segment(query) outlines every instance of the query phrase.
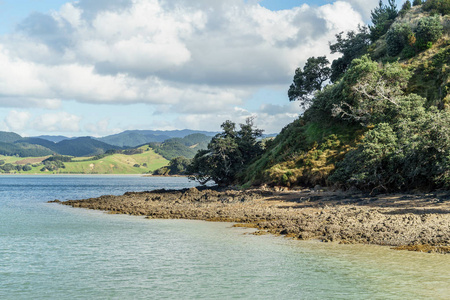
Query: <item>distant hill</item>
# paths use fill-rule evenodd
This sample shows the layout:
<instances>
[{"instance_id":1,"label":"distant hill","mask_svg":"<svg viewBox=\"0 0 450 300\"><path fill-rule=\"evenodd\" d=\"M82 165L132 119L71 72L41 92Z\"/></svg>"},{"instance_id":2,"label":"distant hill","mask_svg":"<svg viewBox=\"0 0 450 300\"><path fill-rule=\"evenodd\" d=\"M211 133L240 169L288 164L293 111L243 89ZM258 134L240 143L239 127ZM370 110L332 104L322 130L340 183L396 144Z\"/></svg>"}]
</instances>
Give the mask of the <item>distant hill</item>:
<instances>
[{"instance_id":1,"label":"distant hill","mask_svg":"<svg viewBox=\"0 0 450 300\"><path fill-rule=\"evenodd\" d=\"M163 131L157 130L133 130L125 131L121 133L99 138L97 140L113 145L121 147L136 147L144 144L151 143L159 143L163 142L172 138L183 138L190 135L195 134L202 134L206 136L214 136L217 132L200 131L186 129L182 130Z\"/></svg>"},{"instance_id":2,"label":"distant hill","mask_svg":"<svg viewBox=\"0 0 450 300\"><path fill-rule=\"evenodd\" d=\"M113 145L121 147L135 147L152 142L162 142L166 140L172 138L167 135L158 135L150 134L146 135L139 132L127 131L121 133L97 139L97 140Z\"/></svg>"},{"instance_id":3,"label":"distant hill","mask_svg":"<svg viewBox=\"0 0 450 300\"><path fill-rule=\"evenodd\" d=\"M101 138L85 137L71 138L63 136L59 136L43 135L35 137L29 137L23 138L18 134L11 132L0 132L0 154L11 156L17 155L23 157L43 156L55 154L74 156L93 156L104 153L109 150L116 150L126 148L133 148L151 143L153 143L154 149L163 156L172 158L178 156L193 157L197 150L205 148L211 138L216 132L198 131L186 129L184 130L163 131L155 130L131 130Z\"/></svg>"},{"instance_id":4,"label":"distant hill","mask_svg":"<svg viewBox=\"0 0 450 300\"><path fill-rule=\"evenodd\" d=\"M108 144L97 140L90 137L82 137L69 140L64 140L56 144L54 148L56 152L63 155L78 156L91 156L101 154L109 150L115 150L120 149L120 147Z\"/></svg>"},{"instance_id":5,"label":"distant hill","mask_svg":"<svg viewBox=\"0 0 450 300\"><path fill-rule=\"evenodd\" d=\"M40 145L36 145L25 143L8 143L0 142L0 154L10 156L29 157L33 157L50 155L54 152L47 148Z\"/></svg>"},{"instance_id":6,"label":"distant hill","mask_svg":"<svg viewBox=\"0 0 450 300\"><path fill-rule=\"evenodd\" d=\"M38 138L50 141L56 143L57 143L64 140L73 139L68 137L59 135L58 136L44 135L40 135L42 136L32 137L34 138Z\"/></svg>"},{"instance_id":7,"label":"distant hill","mask_svg":"<svg viewBox=\"0 0 450 300\"><path fill-rule=\"evenodd\" d=\"M206 149L208 144L213 137L198 133L196 133L180 138L174 138L167 140L162 143L149 143L150 147L154 149L155 152L161 155L166 159L170 160L176 157L182 156L188 158L193 158L198 150Z\"/></svg>"},{"instance_id":8,"label":"distant hill","mask_svg":"<svg viewBox=\"0 0 450 300\"><path fill-rule=\"evenodd\" d=\"M7 143L12 143L18 140L22 139L22 137L21 136L17 134L12 132L8 132L0 131L0 142Z\"/></svg>"}]
</instances>

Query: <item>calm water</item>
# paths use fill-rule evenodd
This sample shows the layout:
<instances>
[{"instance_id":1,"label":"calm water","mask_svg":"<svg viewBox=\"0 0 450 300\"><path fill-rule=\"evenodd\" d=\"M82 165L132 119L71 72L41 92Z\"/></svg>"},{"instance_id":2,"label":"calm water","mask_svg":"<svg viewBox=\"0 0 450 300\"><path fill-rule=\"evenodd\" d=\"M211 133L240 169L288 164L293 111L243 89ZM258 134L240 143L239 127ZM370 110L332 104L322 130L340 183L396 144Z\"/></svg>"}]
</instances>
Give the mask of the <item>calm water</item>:
<instances>
[{"instance_id":1,"label":"calm water","mask_svg":"<svg viewBox=\"0 0 450 300\"><path fill-rule=\"evenodd\" d=\"M244 229L231 228L230 224L175 220L148 220L137 217L110 215L101 212L70 208L45 202L56 199L64 200L98 196L104 194L121 194L127 191L142 191L157 188L181 188L195 185L184 178L162 178L91 176L50 177L44 176L0 176L0 299L275 299L450 299L450 256L394 251L384 247L368 246L355 246L293 241L279 237L246 235Z\"/></svg>"}]
</instances>

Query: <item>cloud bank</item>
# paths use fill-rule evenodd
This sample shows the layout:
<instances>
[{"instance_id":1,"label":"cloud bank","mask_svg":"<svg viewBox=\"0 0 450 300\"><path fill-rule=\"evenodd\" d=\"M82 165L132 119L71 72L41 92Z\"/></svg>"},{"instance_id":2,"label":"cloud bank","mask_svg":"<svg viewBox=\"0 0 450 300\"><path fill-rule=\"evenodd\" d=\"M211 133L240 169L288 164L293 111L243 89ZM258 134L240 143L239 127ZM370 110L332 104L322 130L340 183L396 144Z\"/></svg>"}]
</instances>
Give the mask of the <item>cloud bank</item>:
<instances>
[{"instance_id":1,"label":"cloud bank","mask_svg":"<svg viewBox=\"0 0 450 300\"><path fill-rule=\"evenodd\" d=\"M270 128L275 126L269 124L299 113L291 104L275 109L275 115L269 106L261 106L259 111L249 112L242 108L253 93L259 89L268 87L287 89L296 68L304 63L308 57L329 54L328 43L339 32L354 29L363 19L361 12L362 1L338 1L319 7L304 5L287 10L270 11L254 1L234 0L225 1L217 0L101 0L67 2L58 10L47 14L33 13L17 26L17 31L0 38L0 107L58 109L64 101L95 104L128 104L143 103L167 109L179 115L178 120L183 126L205 128L208 121L217 126L219 116L261 115L266 118L262 125ZM11 128L24 127L11 116ZM71 118L72 123L81 121L81 117ZM43 124L48 128L52 129L52 124ZM64 119L71 119L65 114Z\"/></svg>"}]
</instances>

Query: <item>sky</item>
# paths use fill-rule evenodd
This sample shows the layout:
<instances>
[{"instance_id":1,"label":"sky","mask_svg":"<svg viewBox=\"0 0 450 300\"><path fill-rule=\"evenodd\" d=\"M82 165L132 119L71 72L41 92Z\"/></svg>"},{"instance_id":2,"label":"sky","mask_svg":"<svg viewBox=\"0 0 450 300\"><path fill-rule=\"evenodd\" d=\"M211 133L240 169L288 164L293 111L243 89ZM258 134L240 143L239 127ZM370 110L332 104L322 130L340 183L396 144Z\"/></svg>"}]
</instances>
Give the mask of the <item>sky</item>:
<instances>
[{"instance_id":1,"label":"sky","mask_svg":"<svg viewBox=\"0 0 450 300\"><path fill-rule=\"evenodd\" d=\"M297 102L289 102L287 92L296 68L302 67L308 57L326 55L331 60L336 57L329 54L328 42L334 40L336 33L356 29L359 24L368 24L370 12L378 4L378 0L307 1L303 0L136 0L0 0L0 130L17 132L23 136L50 135L81 136L104 136L131 129L158 130L188 129L218 131L225 120L241 123L252 116L256 125L267 133L276 133L303 113Z\"/></svg>"}]
</instances>

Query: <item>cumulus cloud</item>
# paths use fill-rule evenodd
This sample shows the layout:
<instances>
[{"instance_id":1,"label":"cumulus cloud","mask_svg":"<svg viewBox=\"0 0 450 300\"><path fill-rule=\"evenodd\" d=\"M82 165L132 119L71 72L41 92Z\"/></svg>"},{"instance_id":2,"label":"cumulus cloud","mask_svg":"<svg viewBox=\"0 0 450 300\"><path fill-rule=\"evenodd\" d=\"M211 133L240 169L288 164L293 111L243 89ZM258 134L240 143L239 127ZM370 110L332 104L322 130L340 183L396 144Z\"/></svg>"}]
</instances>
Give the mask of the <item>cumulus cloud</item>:
<instances>
[{"instance_id":1,"label":"cumulus cloud","mask_svg":"<svg viewBox=\"0 0 450 300\"><path fill-rule=\"evenodd\" d=\"M123 130L119 128L111 128L110 125L110 120L109 118L105 118L95 123L89 123L84 126L85 130L90 133L90 135L98 137L105 136L122 132Z\"/></svg>"},{"instance_id":2,"label":"cumulus cloud","mask_svg":"<svg viewBox=\"0 0 450 300\"><path fill-rule=\"evenodd\" d=\"M80 132L80 122L82 118L78 116L64 112L54 113L44 114L37 117L33 121L33 129L38 130L44 132Z\"/></svg>"},{"instance_id":3,"label":"cumulus cloud","mask_svg":"<svg viewBox=\"0 0 450 300\"><path fill-rule=\"evenodd\" d=\"M370 21L370 13L374 8L378 6L379 0L344 0L347 2L351 4L354 8L357 11L361 14L366 22Z\"/></svg>"},{"instance_id":4,"label":"cumulus cloud","mask_svg":"<svg viewBox=\"0 0 450 300\"><path fill-rule=\"evenodd\" d=\"M243 104L255 90L269 85L288 86L295 68L302 65L308 57L329 54L328 43L339 32L354 29L362 20L362 15L355 8L367 6L360 1L338 1L322 6L302 5L289 10L271 11L259 5L257 1L232 0L228 1L216 0L189 1L185 0L82 0L66 3L61 9L48 14L34 13L17 26L17 32L0 38L0 106L59 108L61 101L73 100L85 103L141 103L170 106L173 111L188 115L183 117L186 122L193 116L215 113L219 110L228 112ZM22 100L14 102L15 97Z\"/></svg>"},{"instance_id":5,"label":"cumulus cloud","mask_svg":"<svg viewBox=\"0 0 450 300\"><path fill-rule=\"evenodd\" d=\"M19 111L13 110L9 112L10 113L6 116L5 120L8 130L16 131L20 131L26 128L30 120L31 116L30 112L24 111Z\"/></svg>"}]
</instances>

